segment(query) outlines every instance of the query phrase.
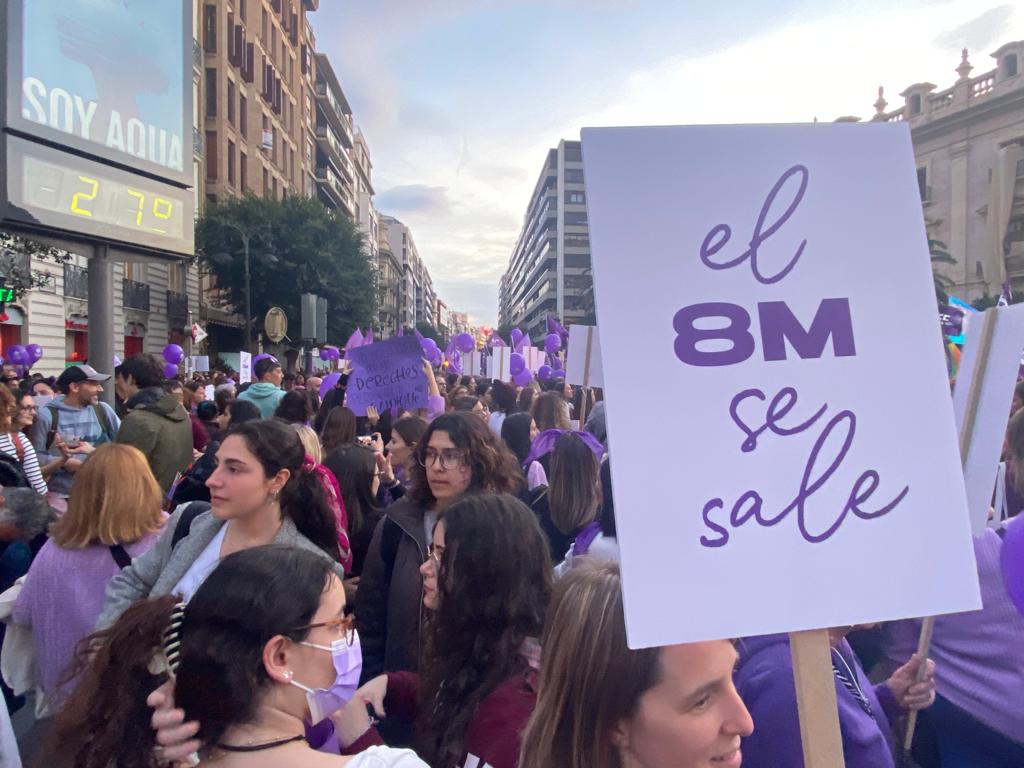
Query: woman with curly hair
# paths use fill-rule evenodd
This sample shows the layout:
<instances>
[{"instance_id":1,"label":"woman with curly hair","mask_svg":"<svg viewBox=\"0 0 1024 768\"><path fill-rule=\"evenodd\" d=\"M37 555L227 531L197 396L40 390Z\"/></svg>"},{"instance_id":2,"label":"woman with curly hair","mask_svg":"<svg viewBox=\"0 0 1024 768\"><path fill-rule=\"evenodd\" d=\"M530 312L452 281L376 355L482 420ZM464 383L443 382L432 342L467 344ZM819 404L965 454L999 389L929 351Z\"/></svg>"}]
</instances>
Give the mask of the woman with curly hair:
<instances>
[{"instance_id":1,"label":"woman with curly hair","mask_svg":"<svg viewBox=\"0 0 1024 768\"><path fill-rule=\"evenodd\" d=\"M423 605L428 613L424 633L423 673L399 672L375 677L356 694L373 705L378 714L415 719L418 753L433 767L485 765L495 768L515 768L520 748L520 735L535 705L540 633L552 584L552 573L545 540L532 512L512 496L486 494L463 497L446 509L434 528L428 557L420 569L424 580ZM356 751L381 741L375 729L369 728L348 750Z\"/></svg>"},{"instance_id":2,"label":"woman with curly hair","mask_svg":"<svg viewBox=\"0 0 1024 768\"><path fill-rule=\"evenodd\" d=\"M364 681L385 672L414 670L418 656L423 579L419 569L427 557L427 542L437 519L447 506L463 493L516 493L521 483L521 475L515 458L493 433L484 420L468 413L453 413L437 417L429 426L417 445L409 465L410 486L406 496L387 508L385 517L376 527L365 562L356 601L356 614L363 646Z\"/></svg>"}]
</instances>

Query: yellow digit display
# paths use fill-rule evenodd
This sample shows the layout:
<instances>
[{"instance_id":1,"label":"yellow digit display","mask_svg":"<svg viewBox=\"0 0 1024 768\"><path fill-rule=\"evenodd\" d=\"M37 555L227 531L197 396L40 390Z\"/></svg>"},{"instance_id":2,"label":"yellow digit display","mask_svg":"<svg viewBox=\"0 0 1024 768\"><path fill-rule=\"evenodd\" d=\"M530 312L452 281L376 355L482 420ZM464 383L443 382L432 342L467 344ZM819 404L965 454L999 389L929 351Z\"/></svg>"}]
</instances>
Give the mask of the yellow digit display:
<instances>
[{"instance_id":1,"label":"yellow digit display","mask_svg":"<svg viewBox=\"0 0 1024 768\"><path fill-rule=\"evenodd\" d=\"M80 192L75 194L72 198L70 210L77 215L93 218L93 213L89 210L80 207L79 200L94 200L97 195L99 184L98 180L90 177L82 176L78 176L79 180L91 186L91 191L87 193Z\"/></svg>"},{"instance_id":2,"label":"yellow digit display","mask_svg":"<svg viewBox=\"0 0 1024 768\"><path fill-rule=\"evenodd\" d=\"M145 199L145 195L130 188L126 192L131 196L138 199L138 203L136 215L136 225L141 226L142 222L143 210Z\"/></svg>"},{"instance_id":3,"label":"yellow digit display","mask_svg":"<svg viewBox=\"0 0 1024 768\"><path fill-rule=\"evenodd\" d=\"M174 207L173 201L159 197L154 198L152 211L155 218L162 219L170 219L172 215ZM165 230L154 227L152 231L164 234ZM161 211L161 206L165 206L165 210Z\"/></svg>"}]
</instances>

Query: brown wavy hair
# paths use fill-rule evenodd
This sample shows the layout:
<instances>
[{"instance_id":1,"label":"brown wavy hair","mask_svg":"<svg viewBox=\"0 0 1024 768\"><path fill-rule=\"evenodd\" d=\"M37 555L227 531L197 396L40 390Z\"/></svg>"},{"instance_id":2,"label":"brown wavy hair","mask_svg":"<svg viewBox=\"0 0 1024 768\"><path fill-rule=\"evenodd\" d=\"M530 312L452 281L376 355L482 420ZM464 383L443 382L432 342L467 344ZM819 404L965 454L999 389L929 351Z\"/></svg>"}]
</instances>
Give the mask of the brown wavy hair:
<instances>
[{"instance_id":1,"label":"brown wavy hair","mask_svg":"<svg viewBox=\"0 0 1024 768\"><path fill-rule=\"evenodd\" d=\"M445 547L438 574L438 608L427 621L421 681L421 715L417 723L422 756L432 766L461 766L465 734L481 702L504 682L519 674L523 685L532 690L532 673L519 652L525 639L540 637L552 585L552 568L546 540L534 513L516 498L507 495L481 494L462 497L443 512Z\"/></svg>"},{"instance_id":2,"label":"brown wavy hair","mask_svg":"<svg viewBox=\"0 0 1024 768\"><path fill-rule=\"evenodd\" d=\"M548 391L533 400L531 411L538 428L542 432L551 429L571 430L571 426L567 415L566 402L560 393Z\"/></svg>"},{"instance_id":3,"label":"brown wavy hair","mask_svg":"<svg viewBox=\"0 0 1024 768\"><path fill-rule=\"evenodd\" d=\"M415 461L410 462L409 472L411 484L408 494L413 501L425 506L433 503L435 499L427 481L426 470L422 463L431 437L436 432L445 432L457 448L465 451L465 460L471 469L471 477L467 492L517 493L522 483L522 475L515 456L501 441L483 420L474 414L465 412L443 414L432 421L416 446L414 454Z\"/></svg>"}]
</instances>

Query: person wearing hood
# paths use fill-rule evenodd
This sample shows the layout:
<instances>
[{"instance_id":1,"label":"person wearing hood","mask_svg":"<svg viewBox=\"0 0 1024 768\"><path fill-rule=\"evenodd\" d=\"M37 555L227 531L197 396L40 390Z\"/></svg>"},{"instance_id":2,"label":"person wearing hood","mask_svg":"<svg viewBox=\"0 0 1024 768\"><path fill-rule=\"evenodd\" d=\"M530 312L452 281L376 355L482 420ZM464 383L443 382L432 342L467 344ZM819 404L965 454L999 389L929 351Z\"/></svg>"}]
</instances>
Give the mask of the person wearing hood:
<instances>
[{"instance_id":1,"label":"person wearing hood","mask_svg":"<svg viewBox=\"0 0 1024 768\"><path fill-rule=\"evenodd\" d=\"M265 358L256 363L254 371L257 381L238 396L238 400L246 400L256 405L259 409L263 419L272 418L277 407L285 393L281 386L283 375L282 366L273 358Z\"/></svg>"},{"instance_id":2,"label":"person wearing hood","mask_svg":"<svg viewBox=\"0 0 1024 768\"><path fill-rule=\"evenodd\" d=\"M926 709L935 701L935 663L927 659L927 672L922 682L917 681L919 663L917 655L894 671L888 679L876 685L871 684L845 636L853 627L829 629L832 661L844 758L847 768L895 768L894 745L898 739L893 730L906 712ZM735 684L756 725L754 732L742 739L743 768L803 768L804 764L789 638L785 633L741 639L737 644L740 657L735 675Z\"/></svg>"},{"instance_id":3,"label":"person wearing hood","mask_svg":"<svg viewBox=\"0 0 1024 768\"><path fill-rule=\"evenodd\" d=\"M45 464L61 456L56 438L58 431L72 454L88 453L97 445L114 441L121 423L113 408L98 400L103 388L102 383L110 379L111 375L99 373L89 365L74 365L65 369L57 379L56 387L62 396L40 409L29 435L37 454ZM50 493L60 497L68 497L74 474L81 465L83 457L74 456L51 476L48 482Z\"/></svg>"},{"instance_id":4,"label":"person wearing hood","mask_svg":"<svg viewBox=\"0 0 1024 768\"><path fill-rule=\"evenodd\" d=\"M128 400L129 410L120 427L116 442L137 447L144 455L163 492L168 493L178 473L185 471L193 461L193 439L192 426L189 414L182 405L181 397L162 386L148 388ZM142 392L147 393L146 399L141 398Z\"/></svg>"}]
</instances>

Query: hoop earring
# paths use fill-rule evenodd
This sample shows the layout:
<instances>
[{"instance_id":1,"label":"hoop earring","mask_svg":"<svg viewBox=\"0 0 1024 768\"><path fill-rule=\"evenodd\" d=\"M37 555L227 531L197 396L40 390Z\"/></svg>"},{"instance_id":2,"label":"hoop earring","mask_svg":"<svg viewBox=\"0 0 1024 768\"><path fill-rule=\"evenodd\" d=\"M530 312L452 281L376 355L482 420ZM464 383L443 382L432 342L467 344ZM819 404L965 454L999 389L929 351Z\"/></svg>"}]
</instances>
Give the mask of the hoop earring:
<instances>
[{"instance_id":1,"label":"hoop earring","mask_svg":"<svg viewBox=\"0 0 1024 768\"><path fill-rule=\"evenodd\" d=\"M268 499L273 503L278 503L279 501L280 491L275 491L268 494Z\"/></svg>"}]
</instances>

